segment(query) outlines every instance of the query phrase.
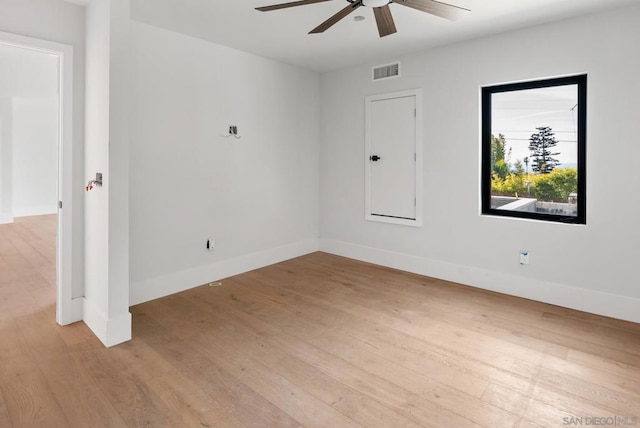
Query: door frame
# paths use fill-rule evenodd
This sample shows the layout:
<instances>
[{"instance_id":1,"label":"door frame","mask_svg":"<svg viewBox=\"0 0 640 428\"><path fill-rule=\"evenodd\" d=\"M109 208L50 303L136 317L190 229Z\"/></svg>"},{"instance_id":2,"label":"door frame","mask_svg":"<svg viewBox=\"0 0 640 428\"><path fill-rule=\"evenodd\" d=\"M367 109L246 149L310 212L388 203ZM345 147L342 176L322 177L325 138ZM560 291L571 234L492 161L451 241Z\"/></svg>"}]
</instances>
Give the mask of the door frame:
<instances>
[{"instance_id":1,"label":"door frame","mask_svg":"<svg viewBox=\"0 0 640 428\"><path fill-rule=\"evenodd\" d=\"M423 180L422 167L423 163L422 154L422 89L413 89L402 91L366 96L365 101L365 211L365 219L371 221L404 225L418 227L422 226L422 209ZM415 117L415 134L416 138L415 145L415 165L416 171L415 180L416 216L415 220L381 216L377 215L372 215L371 192L371 176L372 178L371 162L368 157L373 154L371 147L372 143L371 126L371 106L373 102L404 97L415 97L416 106Z\"/></svg>"},{"instance_id":2,"label":"door frame","mask_svg":"<svg viewBox=\"0 0 640 428\"><path fill-rule=\"evenodd\" d=\"M67 325L82 319L82 298L73 299L72 267L73 263L73 247L72 223L73 191L72 172L73 148L73 47L65 44L4 32L0 32L0 43L5 45L32 50L58 56L59 97L58 114L58 204L56 256L56 322L61 325Z\"/></svg>"}]
</instances>

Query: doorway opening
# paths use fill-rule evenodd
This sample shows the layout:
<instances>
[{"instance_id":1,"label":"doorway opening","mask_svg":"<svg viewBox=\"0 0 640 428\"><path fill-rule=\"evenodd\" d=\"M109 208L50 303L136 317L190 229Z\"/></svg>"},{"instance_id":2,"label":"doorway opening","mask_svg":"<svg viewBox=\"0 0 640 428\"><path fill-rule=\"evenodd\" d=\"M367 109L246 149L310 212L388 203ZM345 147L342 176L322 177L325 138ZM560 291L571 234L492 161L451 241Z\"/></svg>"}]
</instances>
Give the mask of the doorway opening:
<instances>
[{"instance_id":1,"label":"doorway opening","mask_svg":"<svg viewBox=\"0 0 640 428\"><path fill-rule=\"evenodd\" d=\"M82 320L82 299L73 297L72 205L72 82L73 50L71 46L9 33L0 32L0 62L5 63L0 90L0 223L15 223L15 228L4 228L16 238L14 246L21 256L14 263L22 262L22 266L14 265L11 272L18 278L28 276L24 270L29 264L35 267L34 276L39 275L50 282L55 282L56 320L61 326ZM55 258L46 246L53 246L53 229L55 229ZM42 265L55 262L55 274ZM38 246L39 242L43 247L41 252Z\"/></svg>"}]
</instances>

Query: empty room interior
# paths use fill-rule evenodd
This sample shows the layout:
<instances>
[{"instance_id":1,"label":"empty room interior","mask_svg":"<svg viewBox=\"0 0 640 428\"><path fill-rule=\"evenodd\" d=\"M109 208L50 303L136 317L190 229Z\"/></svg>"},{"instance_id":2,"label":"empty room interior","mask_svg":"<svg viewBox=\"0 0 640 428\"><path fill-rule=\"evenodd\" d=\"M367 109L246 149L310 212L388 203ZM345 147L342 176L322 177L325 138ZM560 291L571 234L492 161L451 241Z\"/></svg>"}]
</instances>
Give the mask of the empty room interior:
<instances>
[{"instance_id":1,"label":"empty room interior","mask_svg":"<svg viewBox=\"0 0 640 428\"><path fill-rule=\"evenodd\" d=\"M640 97L640 0L95 0L0 0L0 427L493 427L640 426L640 285L637 262L640 241L638 180Z\"/></svg>"}]
</instances>

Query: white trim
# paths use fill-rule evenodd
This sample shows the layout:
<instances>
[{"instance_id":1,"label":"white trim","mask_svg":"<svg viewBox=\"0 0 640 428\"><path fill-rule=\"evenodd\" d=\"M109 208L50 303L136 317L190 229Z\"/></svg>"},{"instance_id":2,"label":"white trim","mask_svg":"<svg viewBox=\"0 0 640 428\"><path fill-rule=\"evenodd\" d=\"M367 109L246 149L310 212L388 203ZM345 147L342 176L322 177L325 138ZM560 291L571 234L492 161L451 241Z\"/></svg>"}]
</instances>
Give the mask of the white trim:
<instances>
[{"instance_id":1,"label":"white trim","mask_svg":"<svg viewBox=\"0 0 640 428\"><path fill-rule=\"evenodd\" d=\"M545 281L492 271L476 267L466 266L400 253L329 239L320 239L320 251L355 259L422 275L441 279L474 287L564 307L634 322L640 323L640 299L626 296L612 294Z\"/></svg>"},{"instance_id":2,"label":"white trim","mask_svg":"<svg viewBox=\"0 0 640 428\"><path fill-rule=\"evenodd\" d=\"M57 251L57 293L56 320L61 326L82 320L74 315L74 305L72 295L72 265L73 261L72 240L72 191L73 187L72 176L73 140L72 134L73 130L73 46L4 32L0 32L0 43L16 47L24 48L50 54L57 55L59 59L59 83L60 87L59 108L58 171L59 175L58 184L58 200L63 201L65 209L58 210Z\"/></svg>"},{"instance_id":3,"label":"white trim","mask_svg":"<svg viewBox=\"0 0 640 428\"><path fill-rule=\"evenodd\" d=\"M368 96L365 97L365 210L365 220L378 222L395 224L418 227L423 226L423 189L423 164L422 123L422 89L409 90ZM371 103L377 101L404 97L415 97L416 106L415 121L416 130L415 153L416 158L415 161L416 175L415 180L416 220L380 216L371 214L371 162L369 159L371 152L371 133L370 129L371 123Z\"/></svg>"},{"instance_id":4,"label":"white trim","mask_svg":"<svg viewBox=\"0 0 640 428\"><path fill-rule=\"evenodd\" d=\"M135 305L193 288L211 282L243 273L300 256L318 251L319 246L318 239L311 239L257 252L178 272L173 273L163 276L130 283L130 304Z\"/></svg>"},{"instance_id":5,"label":"white trim","mask_svg":"<svg viewBox=\"0 0 640 428\"><path fill-rule=\"evenodd\" d=\"M127 341L131 340L131 314L127 312L109 318L104 314L88 299L82 297L83 303L82 305L83 309L82 318L86 324L101 341L107 347L111 347Z\"/></svg>"}]
</instances>

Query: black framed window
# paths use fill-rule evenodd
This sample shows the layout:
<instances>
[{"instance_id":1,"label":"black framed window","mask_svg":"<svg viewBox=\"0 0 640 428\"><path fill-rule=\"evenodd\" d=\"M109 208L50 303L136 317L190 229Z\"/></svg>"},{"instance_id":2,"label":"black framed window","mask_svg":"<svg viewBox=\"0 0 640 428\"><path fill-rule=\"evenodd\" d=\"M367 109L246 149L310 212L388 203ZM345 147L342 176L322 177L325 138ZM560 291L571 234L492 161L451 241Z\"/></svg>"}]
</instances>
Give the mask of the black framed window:
<instances>
[{"instance_id":1,"label":"black framed window","mask_svg":"<svg viewBox=\"0 0 640 428\"><path fill-rule=\"evenodd\" d=\"M482 88L482 140L481 197L483 214L581 224L586 224L586 165L587 75L574 76L498 85Z\"/></svg>"}]
</instances>

